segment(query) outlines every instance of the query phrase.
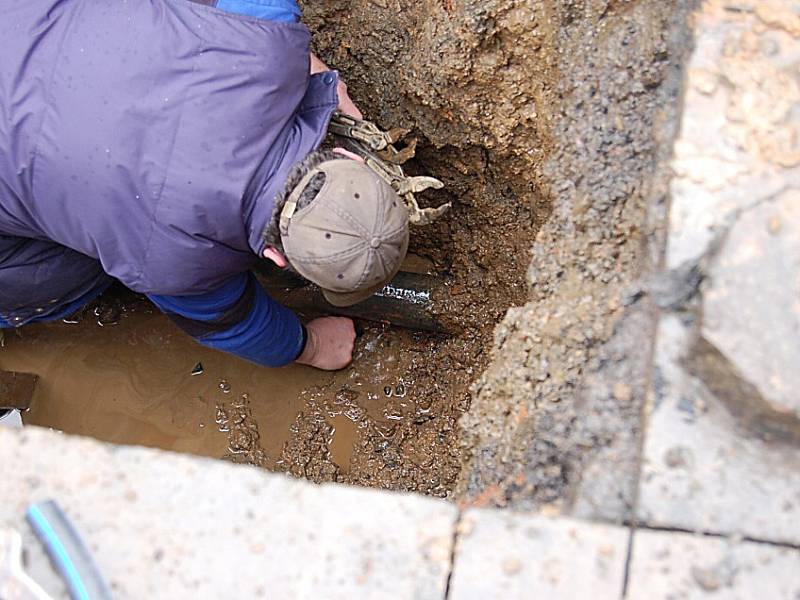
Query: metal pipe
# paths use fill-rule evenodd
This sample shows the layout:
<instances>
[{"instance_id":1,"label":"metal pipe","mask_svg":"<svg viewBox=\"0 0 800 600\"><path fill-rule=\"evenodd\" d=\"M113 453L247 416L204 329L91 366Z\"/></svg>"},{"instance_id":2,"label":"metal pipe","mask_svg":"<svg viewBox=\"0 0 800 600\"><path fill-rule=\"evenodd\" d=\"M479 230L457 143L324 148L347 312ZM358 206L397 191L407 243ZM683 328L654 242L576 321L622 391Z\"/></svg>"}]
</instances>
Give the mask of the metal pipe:
<instances>
[{"instance_id":1,"label":"metal pipe","mask_svg":"<svg viewBox=\"0 0 800 600\"><path fill-rule=\"evenodd\" d=\"M350 307L336 307L328 303L318 287L298 277L280 270L268 267L259 270L256 274L260 282L275 300L299 312L311 315L326 314L336 314L374 321L385 322L411 329L444 333L448 331L433 312L435 300L443 292L444 284L438 277L415 273L399 272L392 281L370 298Z\"/></svg>"}]
</instances>

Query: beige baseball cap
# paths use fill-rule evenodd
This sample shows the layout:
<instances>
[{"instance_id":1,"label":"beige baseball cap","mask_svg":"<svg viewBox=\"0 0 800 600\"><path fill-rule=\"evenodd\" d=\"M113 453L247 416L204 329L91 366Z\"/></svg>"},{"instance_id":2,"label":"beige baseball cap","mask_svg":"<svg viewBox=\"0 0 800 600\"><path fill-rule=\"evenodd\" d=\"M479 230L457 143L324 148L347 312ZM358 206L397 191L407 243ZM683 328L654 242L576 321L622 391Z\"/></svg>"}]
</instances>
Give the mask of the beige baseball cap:
<instances>
[{"instance_id":1,"label":"beige baseball cap","mask_svg":"<svg viewBox=\"0 0 800 600\"><path fill-rule=\"evenodd\" d=\"M363 163L345 158L325 161L315 167L302 178L285 203L280 216L281 239L286 257L292 266L304 277L320 286L326 299L334 306L345 307L361 302L379 290L395 276L407 252L409 239L408 212L402 200L392 188ZM297 208L297 203L307 185L319 172L325 175L324 184L312 202L303 208Z\"/></svg>"}]
</instances>

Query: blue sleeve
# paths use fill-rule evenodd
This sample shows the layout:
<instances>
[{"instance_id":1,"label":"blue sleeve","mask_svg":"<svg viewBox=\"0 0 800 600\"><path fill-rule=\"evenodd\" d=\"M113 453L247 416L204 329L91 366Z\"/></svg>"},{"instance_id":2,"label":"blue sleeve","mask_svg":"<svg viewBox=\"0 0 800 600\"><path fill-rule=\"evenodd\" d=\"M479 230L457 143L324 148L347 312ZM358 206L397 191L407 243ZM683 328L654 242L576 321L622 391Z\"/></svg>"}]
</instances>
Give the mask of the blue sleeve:
<instances>
[{"instance_id":1,"label":"blue sleeve","mask_svg":"<svg viewBox=\"0 0 800 600\"><path fill-rule=\"evenodd\" d=\"M295 0L218 0L216 7L227 12L274 21L295 22L300 20L301 12Z\"/></svg>"},{"instance_id":2,"label":"blue sleeve","mask_svg":"<svg viewBox=\"0 0 800 600\"><path fill-rule=\"evenodd\" d=\"M224 351L265 366L276 367L293 362L303 350L304 340L303 328L295 313L273 300L257 282L252 274L248 273L236 277L216 290L204 294L191 296L176 296L148 295L151 301L202 344L215 349Z\"/></svg>"}]
</instances>

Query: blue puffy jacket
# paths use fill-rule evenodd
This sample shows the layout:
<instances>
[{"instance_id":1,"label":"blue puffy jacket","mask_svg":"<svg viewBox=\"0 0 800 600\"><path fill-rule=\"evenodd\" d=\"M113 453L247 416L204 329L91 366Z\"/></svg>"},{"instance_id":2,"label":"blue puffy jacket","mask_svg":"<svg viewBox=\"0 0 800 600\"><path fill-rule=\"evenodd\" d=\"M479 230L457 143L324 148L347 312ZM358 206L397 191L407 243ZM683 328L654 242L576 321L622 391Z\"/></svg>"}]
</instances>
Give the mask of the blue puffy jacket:
<instances>
[{"instance_id":1,"label":"blue puffy jacket","mask_svg":"<svg viewBox=\"0 0 800 600\"><path fill-rule=\"evenodd\" d=\"M272 211L274 198L291 166L319 146L337 102L335 72L309 76L309 32L297 19L296 5L286 0L147 0L101 4L93 0L0 0L0 38L4 42L0 67L0 324L8 326L59 316L94 298L114 278L147 296L202 342L269 366L290 363L302 350L302 329L295 315L269 298L248 272L263 251L263 230Z\"/></svg>"}]
</instances>

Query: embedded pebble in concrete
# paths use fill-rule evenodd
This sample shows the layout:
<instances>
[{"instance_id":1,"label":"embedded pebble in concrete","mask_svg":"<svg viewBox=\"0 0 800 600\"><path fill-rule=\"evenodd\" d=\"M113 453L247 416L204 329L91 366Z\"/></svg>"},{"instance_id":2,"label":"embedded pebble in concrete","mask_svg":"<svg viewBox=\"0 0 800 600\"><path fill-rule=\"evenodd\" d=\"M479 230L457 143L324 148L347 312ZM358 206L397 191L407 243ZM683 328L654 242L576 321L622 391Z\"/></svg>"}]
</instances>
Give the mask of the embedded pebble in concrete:
<instances>
[{"instance_id":1,"label":"embedded pebble in concrete","mask_svg":"<svg viewBox=\"0 0 800 600\"><path fill-rule=\"evenodd\" d=\"M793 600L800 597L800 549L746 541L734 537L730 539L683 533L639 530L634 534L627 600L653 600L726 598L747 600L761 598Z\"/></svg>"}]
</instances>

